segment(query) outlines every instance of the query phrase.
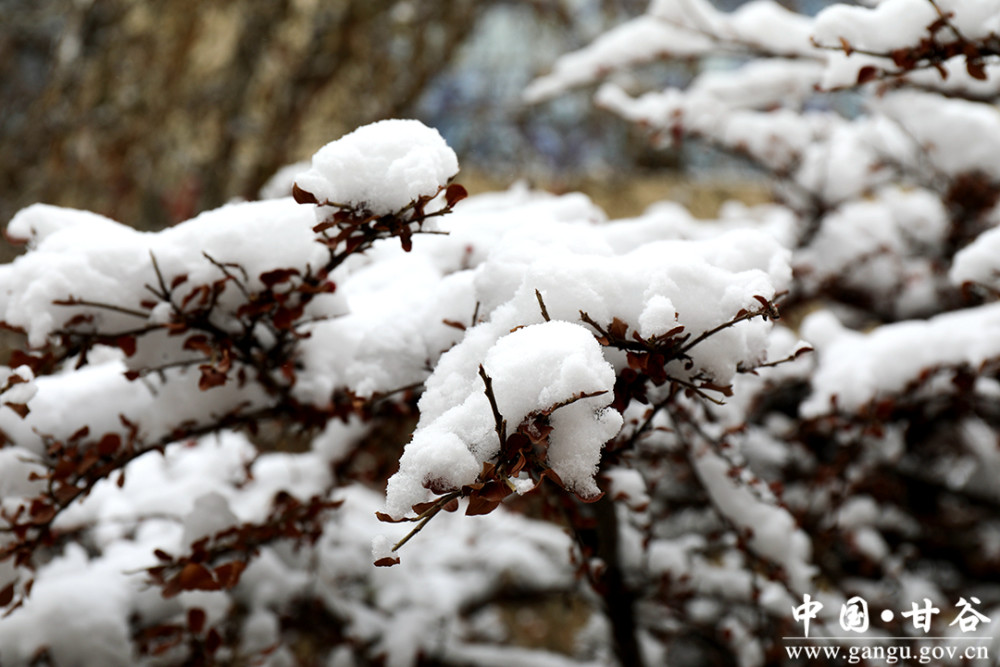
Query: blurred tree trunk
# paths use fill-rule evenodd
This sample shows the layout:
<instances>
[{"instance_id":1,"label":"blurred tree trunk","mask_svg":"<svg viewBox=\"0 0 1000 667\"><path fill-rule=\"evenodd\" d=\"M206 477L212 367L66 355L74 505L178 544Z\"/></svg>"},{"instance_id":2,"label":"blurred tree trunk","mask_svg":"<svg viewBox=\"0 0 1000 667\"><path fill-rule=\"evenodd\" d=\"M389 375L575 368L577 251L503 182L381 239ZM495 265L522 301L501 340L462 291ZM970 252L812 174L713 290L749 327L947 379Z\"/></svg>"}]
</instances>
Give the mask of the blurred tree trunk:
<instances>
[{"instance_id":1,"label":"blurred tree trunk","mask_svg":"<svg viewBox=\"0 0 1000 667\"><path fill-rule=\"evenodd\" d=\"M433 76L449 62L488 3L465 0L425 2L386 0L33 0L1 0L0 9L0 220L3 224L21 207L37 201L90 209L141 228L159 228L236 197L253 197L269 176L282 165L308 157L316 148L361 124L407 113Z\"/></svg>"}]
</instances>

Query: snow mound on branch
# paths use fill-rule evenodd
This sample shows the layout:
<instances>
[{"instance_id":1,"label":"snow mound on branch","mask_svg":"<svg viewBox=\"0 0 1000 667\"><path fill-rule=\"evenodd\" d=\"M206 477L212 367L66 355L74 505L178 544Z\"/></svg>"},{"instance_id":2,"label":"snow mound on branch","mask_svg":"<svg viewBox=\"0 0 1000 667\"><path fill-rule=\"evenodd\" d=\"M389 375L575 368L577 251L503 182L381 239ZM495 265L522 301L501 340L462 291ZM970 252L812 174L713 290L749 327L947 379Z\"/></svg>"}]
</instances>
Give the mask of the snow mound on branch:
<instances>
[{"instance_id":1,"label":"snow mound on branch","mask_svg":"<svg viewBox=\"0 0 1000 667\"><path fill-rule=\"evenodd\" d=\"M258 202L236 203L203 213L192 219L158 233L142 232L95 214L42 204L31 205L14 216L7 228L8 236L27 242L32 251L0 267L0 320L27 331L31 346L42 346L46 338L77 313L95 315L94 325L106 331L133 329L143 321L134 315L105 308L95 311L79 306L70 306L53 303L76 298L133 311L141 310L140 303L153 297L147 286L158 286L157 266L167 285L184 275L183 287L213 282L224 276L208 257L220 263L238 263L249 278L248 287L260 287L259 275L276 267L323 266L324 253L311 230L316 221L311 207L299 205L289 198ZM233 287L219 298L223 307L237 302L237 290Z\"/></svg>"},{"instance_id":2,"label":"snow mound on branch","mask_svg":"<svg viewBox=\"0 0 1000 667\"><path fill-rule=\"evenodd\" d=\"M809 38L812 23L810 19L789 11L771 0L757 0L748 3L731 13L720 12L705 0L684 1L664 0L651 3L646 14L626 22L599 36L594 42L579 50L562 56L557 60L550 73L532 81L523 93L523 99L530 104L546 101L569 89L601 80L613 72L655 61L708 55L730 40L771 52L793 57L806 56L818 58Z\"/></svg>"},{"instance_id":3,"label":"snow mound on branch","mask_svg":"<svg viewBox=\"0 0 1000 667\"><path fill-rule=\"evenodd\" d=\"M935 3L906 0L885 0L870 8L838 4L825 9L817 15L813 35L817 42L826 45L835 45L843 38L855 49L888 53L896 49L919 45L921 40L928 37L928 27L940 19L938 8L968 40L983 37L1000 30L1000 0L939 0ZM937 41L944 43L957 38L949 27L938 30Z\"/></svg>"},{"instance_id":4,"label":"snow mound on branch","mask_svg":"<svg viewBox=\"0 0 1000 667\"><path fill-rule=\"evenodd\" d=\"M888 398L920 380L923 372L946 366L966 365L976 370L983 362L1000 357L1000 304L994 304L947 313L927 320L913 320L884 325L866 334L847 329L829 312L819 312L804 321L802 331L803 338L815 346L819 354L819 366L812 378L812 394L799 408L802 418L810 418L830 413L835 401L837 409L853 412L879 398Z\"/></svg>"},{"instance_id":5,"label":"snow mound on branch","mask_svg":"<svg viewBox=\"0 0 1000 667\"><path fill-rule=\"evenodd\" d=\"M949 273L950 281L958 286L969 282L982 284L993 289L1000 289L1000 226L983 233L971 243L956 254L953 265Z\"/></svg>"},{"instance_id":6,"label":"snow mound on branch","mask_svg":"<svg viewBox=\"0 0 1000 667\"><path fill-rule=\"evenodd\" d=\"M385 215L402 209L419 198L434 196L458 171L457 156L437 131L416 120L386 120L364 126L324 146L313 156L311 169L295 177L295 185L301 190L313 195L321 205L329 204L343 208L368 211L375 215Z\"/></svg>"},{"instance_id":7,"label":"snow mound on branch","mask_svg":"<svg viewBox=\"0 0 1000 667\"><path fill-rule=\"evenodd\" d=\"M1000 113L994 105L972 101L946 98L937 94L910 90L891 93L875 103L876 109L898 123L920 145L923 155L939 170L952 177L965 173L979 171L995 179L1000 177L1000 163L996 158L1000 149Z\"/></svg>"},{"instance_id":8,"label":"snow mound on branch","mask_svg":"<svg viewBox=\"0 0 1000 667\"><path fill-rule=\"evenodd\" d=\"M649 227L642 219L595 226L559 224L518 226L495 240L488 259L476 270L474 288L484 322L467 330L461 341L440 357L420 402L421 421L402 458L399 474L388 482L387 511L397 518L428 498L428 488L439 494L474 482L486 461L496 456L499 446L493 416L478 369L481 363L492 379L499 408L511 432L529 412L546 410L576 394L613 390L614 375L609 368L625 368L625 355L613 349L604 354L581 313L603 328L617 319L630 324L640 336L651 338L681 327L694 338L724 324L741 312L761 307L757 296L770 300L791 281L787 250L766 233L742 230L699 241L667 240L650 242L618 255L611 248L630 233L647 236ZM596 493L593 465L599 458L601 445L616 434L622 421L616 412L603 410L612 400L608 393L556 409L549 419L553 428L547 462L569 487L584 496ZM770 323L758 318L721 329L688 350L691 366L672 361L667 372L686 382L710 380L722 384L731 382L739 366L753 366L765 357ZM543 324L539 294L552 321Z\"/></svg>"},{"instance_id":9,"label":"snow mound on branch","mask_svg":"<svg viewBox=\"0 0 1000 667\"><path fill-rule=\"evenodd\" d=\"M966 40L977 40L996 33L1000 27L1000 2L996 0L940 0L936 3L905 0L885 0L872 7L857 7L838 4L826 8L816 16L813 34L816 43L826 47L839 49L846 45L850 52L831 52L823 87L830 88L855 85L863 67L872 67L889 72L899 71L898 67L889 56L895 51L920 50L932 40L936 45L949 45ZM934 71L932 85L939 86L949 77ZM950 24L962 34L957 34L948 26L936 27L943 17L947 17ZM965 70L964 56L961 65L955 69ZM959 78L968 79L967 74L959 73Z\"/></svg>"},{"instance_id":10,"label":"snow mound on branch","mask_svg":"<svg viewBox=\"0 0 1000 667\"><path fill-rule=\"evenodd\" d=\"M762 500L746 485L733 480L730 474L730 466L719 456L708 450L694 457L694 466L718 510L737 526L748 531L750 535L749 543L752 550L783 567L793 590L800 592L810 590L810 582L817 569L811 562L812 547L808 536L796 526L796 520L786 509Z\"/></svg>"},{"instance_id":11,"label":"snow mound on branch","mask_svg":"<svg viewBox=\"0 0 1000 667\"><path fill-rule=\"evenodd\" d=\"M615 372L606 361L594 336L585 328L574 323L554 321L525 327L500 338L480 359L476 353L485 337L492 337L496 328L487 324L469 341L443 356L442 363L451 366L457 358L462 372L448 375L436 391L430 389L421 402L422 421L400 460L400 471L389 480L387 491L387 509L398 518L425 499L425 488L452 490L475 482L483 463L499 455L500 443L485 386L476 372L480 360L491 381L498 408L511 433L530 413L547 411L582 394L598 394L558 408L550 417L552 428L547 461L568 488L588 497L599 493L594 479L602 445L621 429L621 415L607 408L613 398ZM460 383L460 391L452 391Z\"/></svg>"}]
</instances>

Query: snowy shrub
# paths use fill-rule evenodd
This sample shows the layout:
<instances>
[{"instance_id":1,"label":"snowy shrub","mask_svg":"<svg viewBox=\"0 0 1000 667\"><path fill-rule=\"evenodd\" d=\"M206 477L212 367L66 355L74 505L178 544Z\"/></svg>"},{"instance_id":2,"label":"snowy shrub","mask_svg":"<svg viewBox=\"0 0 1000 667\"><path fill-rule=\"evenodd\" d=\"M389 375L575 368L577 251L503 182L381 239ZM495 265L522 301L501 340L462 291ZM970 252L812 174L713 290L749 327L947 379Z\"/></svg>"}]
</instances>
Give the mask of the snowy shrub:
<instances>
[{"instance_id":1,"label":"snowy shrub","mask_svg":"<svg viewBox=\"0 0 1000 667\"><path fill-rule=\"evenodd\" d=\"M158 233L141 233L99 215L36 204L15 215L6 232L28 252L0 269L0 320L28 341L0 372L0 665L263 664L392 665L778 665L788 660L781 638L803 632L792 611L808 594L833 612L814 619L811 631L836 635L836 609L855 595L877 608L903 610L926 597L944 610L933 635L949 634L957 600L973 596L987 615L1000 611L993 579L1000 566L1000 439L1000 325L997 240L1000 116L993 105L1000 2L886 0L875 7L833 6L812 19L757 0L728 15L701 0L653 1L646 13L560 60L524 93L532 103L602 80L595 102L647 130L660 145L707 145L747 162L773 181L774 203L752 208L730 202L715 221L695 220L678 204L659 203L637 218L612 220L582 195L553 196L521 188L466 199L455 154L435 131L415 121L383 120L330 143L288 179L288 197L230 204ZM727 70L704 66L685 88L637 93L624 84L631 70L658 59L706 61L722 53L733 60ZM569 641L535 641L517 619L544 612L543 627L571 634ZM898 615L872 630L901 637L911 630Z\"/></svg>"}]
</instances>

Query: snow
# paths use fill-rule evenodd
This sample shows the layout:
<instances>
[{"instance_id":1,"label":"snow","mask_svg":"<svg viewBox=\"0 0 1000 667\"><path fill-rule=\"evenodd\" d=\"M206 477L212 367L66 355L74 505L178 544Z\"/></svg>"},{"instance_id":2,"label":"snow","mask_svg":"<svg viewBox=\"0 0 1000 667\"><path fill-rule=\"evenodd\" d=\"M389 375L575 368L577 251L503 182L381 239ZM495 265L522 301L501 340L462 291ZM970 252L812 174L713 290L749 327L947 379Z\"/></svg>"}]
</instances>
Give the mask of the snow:
<instances>
[{"instance_id":1,"label":"snow","mask_svg":"<svg viewBox=\"0 0 1000 667\"><path fill-rule=\"evenodd\" d=\"M601 447L621 426L620 416L601 409L610 403L614 375L608 362L621 367L622 357L609 358L600 377L581 375L582 368L603 358L591 331L582 327L581 310L602 327L617 319L641 324L640 336L656 336L682 325L693 336L725 323L740 311L760 307L756 297L771 298L790 280L787 253L771 236L744 230L701 241L659 241L616 256L599 233L614 231L615 223L596 229L576 226L561 233L558 225L516 227L498 240L476 274L475 285L483 323L466 331L464 337L437 361L420 402L421 421L402 458L400 472L389 481L386 510L394 516L402 516L415 504L427 500L427 487L450 491L475 481L483 463L495 456L499 445L478 367L481 362L494 380L501 412L513 429L531 410L546 410L577 392L605 391L609 394L577 402L553 412L549 462L570 488L588 497L598 492L592 477ZM764 357L769 323L759 319L724 329L691 349L692 368L676 363L673 371L685 378L708 377L719 383L730 383L739 365L752 365ZM530 374L532 365L556 375L545 381ZM552 322L543 324L538 295L543 299ZM540 358L531 349L537 345Z\"/></svg>"},{"instance_id":2,"label":"snow","mask_svg":"<svg viewBox=\"0 0 1000 667\"><path fill-rule=\"evenodd\" d=\"M730 42L750 51L758 49L790 57L802 56L818 58L809 40L811 21L769 0L756 0L745 4L731 14L721 13L704 0L668 1L652 2L646 14L630 20L602 34L591 44L575 52L561 56L554 65L550 73L536 79L522 93L526 103L537 103L549 99L571 88L599 81L613 72L658 60L677 59L706 55L718 51L721 44Z\"/></svg>"},{"instance_id":3,"label":"snow","mask_svg":"<svg viewBox=\"0 0 1000 667\"><path fill-rule=\"evenodd\" d=\"M581 394L600 394L560 407L550 415L553 431L549 439L548 463L569 489L583 496L595 496L599 492L594 479L602 445L617 433L622 423L619 414L606 408L613 398L614 370L604 358L593 334L578 324L555 321L528 326L503 336L488 349L481 362L491 381L497 406L511 433L530 415L549 411ZM483 463L499 455L500 445L488 399L475 371L477 358L462 358L464 368L473 370L464 377L452 376L444 381L450 397L445 402L430 388L421 401L422 421L401 458L399 471L389 479L386 502L389 513L399 518L407 513L412 506L426 499L425 487L432 487L439 493L474 483ZM465 357L469 345L459 345L447 354L441 365L451 365L456 357ZM437 401L450 406L435 418L430 416ZM457 398L451 386L460 384L465 395Z\"/></svg>"},{"instance_id":4,"label":"snow","mask_svg":"<svg viewBox=\"0 0 1000 667\"><path fill-rule=\"evenodd\" d=\"M311 168L295 177L295 185L317 199L320 204L366 212L379 216L399 211L418 199L435 195L458 171L457 157L438 132L417 120L394 120L381 121L364 126L324 146L313 156Z\"/></svg>"},{"instance_id":5,"label":"snow","mask_svg":"<svg viewBox=\"0 0 1000 667\"><path fill-rule=\"evenodd\" d=\"M770 561L782 565L792 591L803 592L814 590L811 582L818 569L811 562L812 544L809 537L797 526L794 517L784 508L761 500L745 485L736 483L729 475L729 464L715 453L703 452L695 456L694 467L719 511L738 527L748 532L750 548Z\"/></svg>"},{"instance_id":6,"label":"snow","mask_svg":"<svg viewBox=\"0 0 1000 667\"><path fill-rule=\"evenodd\" d=\"M949 278L953 284L961 286L966 283L977 283L995 289L1000 288L1000 228L995 227L981 234L970 244L957 253L949 273Z\"/></svg>"},{"instance_id":7,"label":"snow","mask_svg":"<svg viewBox=\"0 0 1000 667\"><path fill-rule=\"evenodd\" d=\"M946 313L924 320L912 320L880 326L866 334L845 329L828 310L807 317L802 328L802 337L815 346L818 352L819 365L812 379L811 395L800 407L801 417L808 418L830 413L834 408L853 412L876 400L892 397L920 378L925 369L964 365L976 370L983 362L1000 356L1000 303Z\"/></svg>"}]
</instances>

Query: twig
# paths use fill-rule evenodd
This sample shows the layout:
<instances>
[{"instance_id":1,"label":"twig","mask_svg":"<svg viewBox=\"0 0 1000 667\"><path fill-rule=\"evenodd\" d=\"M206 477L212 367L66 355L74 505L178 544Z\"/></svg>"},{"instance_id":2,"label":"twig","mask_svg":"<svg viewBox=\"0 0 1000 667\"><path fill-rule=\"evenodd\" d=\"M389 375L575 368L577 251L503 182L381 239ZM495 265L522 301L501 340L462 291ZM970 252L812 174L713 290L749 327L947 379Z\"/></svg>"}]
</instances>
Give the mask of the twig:
<instances>
[{"instance_id":1,"label":"twig","mask_svg":"<svg viewBox=\"0 0 1000 667\"><path fill-rule=\"evenodd\" d=\"M432 506L416 517L409 520L419 522L411 531L392 547L392 552L399 550L402 546L423 529L426 524L449 503L462 495L462 491L453 491L437 500Z\"/></svg>"},{"instance_id":2,"label":"twig","mask_svg":"<svg viewBox=\"0 0 1000 667\"><path fill-rule=\"evenodd\" d=\"M507 425L506 421L502 416L498 408L492 386L492 380L485 370L481 363L479 366L479 374L485 385L485 393L489 401L493 414L495 422L495 426L500 442L502 448L507 441L506 432Z\"/></svg>"},{"instance_id":3,"label":"twig","mask_svg":"<svg viewBox=\"0 0 1000 667\"><path fill-rule=\"evenodd\" d=\"M759 316L769 316L773 317L773 306L769 302L768 306L762 306L757 309L744 312L729 320L701 334L681 348L678 353L684 355L697 345L717 333L742 321L749 320Z\"/></svg>"},{"instance_id":4,"label":"twig","mask_svg":"<svg viewBox=\"0 0 1000 667\"><path fill-rule=\"evenodd\" d=\"M69 299L53 301L53 305L62 306L85 306L118 312L143 319L148 319L149 313L131 309L117 305L70 297Z\"/></svg>"},{"instance_id":5,"label":"twig","mask_svg":"<svg viewBox=\"0 0 1000 667\"><path fill-rule=\"evenodd\" d=\"M550 322L550 317L545 304L542 296L538 289L535 289L535 293L541 312L543 318L546 322Z\"/></svg>"}]
</instances>

